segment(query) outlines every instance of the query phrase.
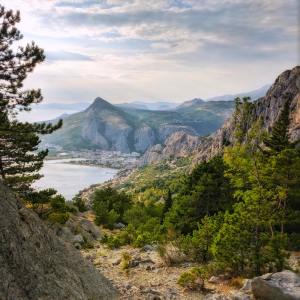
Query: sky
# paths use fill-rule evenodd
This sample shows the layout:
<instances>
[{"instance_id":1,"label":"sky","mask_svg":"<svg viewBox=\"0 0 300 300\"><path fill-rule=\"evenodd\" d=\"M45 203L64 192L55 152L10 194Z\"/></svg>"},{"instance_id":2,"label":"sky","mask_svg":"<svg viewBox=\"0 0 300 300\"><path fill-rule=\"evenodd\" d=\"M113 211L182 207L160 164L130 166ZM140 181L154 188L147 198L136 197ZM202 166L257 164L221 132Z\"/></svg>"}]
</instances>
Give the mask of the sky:
<instances>
[{"instance_id":1,"label":"sky","mask_svg":"<svg viewBox=\"0 0 300 300\"><path fill-rule=\"evenodd\" d=\"M45 103L65 103L88 102L99 96L113 103L133 101L167 101L180 102L198 97L207 98L219 95L252 90L273 82L282 71L299 64L298 49L298 21L299 11L299 0L122 0L1 0L4 6L21 12L21 22L18 26L24 36L22 43L34 41L46 51L46 61L37 67L26 81L25 87L42 88Z\"/></svg>"}]
</instances>

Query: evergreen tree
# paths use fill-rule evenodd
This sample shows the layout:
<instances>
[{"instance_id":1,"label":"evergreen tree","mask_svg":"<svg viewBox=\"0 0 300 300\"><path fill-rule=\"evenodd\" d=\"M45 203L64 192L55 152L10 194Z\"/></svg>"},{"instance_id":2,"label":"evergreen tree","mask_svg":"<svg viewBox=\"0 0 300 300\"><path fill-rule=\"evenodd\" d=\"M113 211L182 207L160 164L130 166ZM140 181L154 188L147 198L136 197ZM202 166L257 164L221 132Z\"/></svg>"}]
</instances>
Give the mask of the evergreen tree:
<instances>
[{"instance_id":1,"label":"evergreen tree","mask_svg":"<svg viewBox=\"0 0 300 300\"><path fill-rule=\"evenodd\" d=\"M264 145L272 152L279 152L287 148L291 147L292 144L289 141L289 137L288 130L290 122L289 120L289 116L290 106L291 102L290 97L286 96L286 100L277 121L276 122L272 130L271 135L264 139Z\"/></svg>"},{"instance_id":2,"label":"evergreen tree","mask_svg":"<svg viewBox=\"0 0 300 300\"><path fill-rule=\"evenodd\" d=\"M0 111L0 176L2 181L7 185L26 196L31 191L30 184L41 177L38 173L43 164L43 160L47 154L47 150L43 151L37 152L40 141L38 134L48 134L61 127L63 121L59 121L56 125L42 123L38 124L23 123L18 121L16 118L18 111L30 111L31 104L42 102L41 90L23 90L23 83L29 73L33 71L36 65L42 62L45 58L43 50L38 47L34 43L28 44L24 47L12 45L23 37L15 25L20 21L20 14L17 10L16 14L11 10L7 10L0 4Z\"/></svg>"},{"instance_id":3,"label":"evergreen tree","mask_svg":"<svg viewBox=\"0 0 300 300\"><path fill-rule=\"evenodd\" d=\"M173 202L172 195L170 189L168 189L168 193L166 198L165 201L163 211L163 216L169 211L172 206Z\"/></svg>"}]
</instances>

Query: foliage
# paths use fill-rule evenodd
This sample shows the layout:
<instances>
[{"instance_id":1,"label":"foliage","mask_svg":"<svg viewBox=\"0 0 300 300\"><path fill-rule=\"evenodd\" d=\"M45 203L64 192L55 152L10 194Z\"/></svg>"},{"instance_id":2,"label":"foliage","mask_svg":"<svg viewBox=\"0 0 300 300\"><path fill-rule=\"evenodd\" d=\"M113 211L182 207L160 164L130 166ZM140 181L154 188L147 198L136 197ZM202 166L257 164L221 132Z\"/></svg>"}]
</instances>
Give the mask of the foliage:
<instances>
[{"instance_id":1,"label":"foliage","mask_svg":"<svg viewBox=\"0 0 300 300\"><path fill-rule=\"evenodd\" d=\"M177 283L183 287L187 288L191 290L202 290L204 287L204 281L200 274L199 273L197 268L193 268L191 271L182 273L180 277L177 282Z\"/></svg>"},{"instance_id":2,"label":"foliage","mask_svg":"<svg viewBox=\"0 0 300 300\"><path fill-rule=\"evenodd\" d=\"M75 196L73 199L73 204L77 207L80 212L84 212L87 211L87 208L84 200L79 196Z\"/></svg>"},{"instance_id":3,"label":"foliage","mask_svg":"<svg viewBox=\"0 0 300 300\"><path fill-rule=\"evenodd\" d=\"M107 188L96 190L93 197L93 209L96 215L95 221L97 225L101 224L108 227L112 229L115 223L120 222L124 222L124 219L123 219L125 211L131 206L131 200L125 193L116 191L110 187Z\"/></svg>"},{"instance_id":4,"label":"foliage","mask_svg":"<svg viewBox=\"0 0 300 300\"><path fill-rule=\"evenodd\" d=\"M33 43L23 46L19 46L15 43L21 40L23 36L15 25L20 22L20 14L6 9L0 4L0 47L1 51L0 68L1 83L0 84L0 175L3 182L14 190L18 192L24 197L30 197L31 188L31 184L42 176L38 173L48 152L48 150L37 152L40 141L39 134L48 134L61 127L62 123L60 120L56 125L41 123L22 123L17 120L16 116L19 111L29 111L31 105L42 101L41 90L23 90L23 82L29 73L33 71L37 64L41 63L45 58L43 50Z\"/></svg>"},{"instance_id":5,"label":"foliage","mask_svg":"<svg viewBox=\"0 0 300 300\"><path fill-rule=\"evenodd\" d=\"M122 255L121 266L122 270L128 270L130 266L130 262L132 259L131 255L127 252L123 252Z\"/></svg>"},{"instance_id":6,"label":"foliage","mask_svg":"<svg viewBox=\"0 0 300 300\"><path fill-rule=\"evenodd\" d=\"M233 201L232 192L232 188L229 181L225 176L225 172L227 168L221 157L216 157L208 162L205 162L197 166L187 178L185 183L182 188L182 192L175 197L173 206L166 215L165 224L167 227L172 226L178 231L185 234L190 233L197 228L197 224L203 217L212 215L220 211L231 208Z\"/></svg>"},{"instance_id":7,"label":"foliage","mask_svg":"<svg viewBox=\"0 0 300 300\"><path fill-rule=\"evenodd\" d=\"M267 148L269 151L277 153L281 151L291 147L292 145L293 144L289 142L289 135L288 131L289 123L289 116L290 106L291 102L289 98L287 98L282 109L278 119L275 125L272 129L272 131L270 135L263 140L264 144Z\"/></svg>"},{"instance_id":8,"label":"foliage","mask_svg":"<svg viewBox=\"0 0 300 300\"><path fill-rule=\"evenodd\" d=\"M182 250L189 258L197 261L202 263L206 263L211 260L213 256L211 252L211 247L213 243L215 237L219 230L222 225L223 220L223 216L220 212L219 214L210 217L206 216L201 220L201 224L198 224L198 229L193 231L192 235L182 236L179 239L179 246Z\"/></svg>"}]
</instances>

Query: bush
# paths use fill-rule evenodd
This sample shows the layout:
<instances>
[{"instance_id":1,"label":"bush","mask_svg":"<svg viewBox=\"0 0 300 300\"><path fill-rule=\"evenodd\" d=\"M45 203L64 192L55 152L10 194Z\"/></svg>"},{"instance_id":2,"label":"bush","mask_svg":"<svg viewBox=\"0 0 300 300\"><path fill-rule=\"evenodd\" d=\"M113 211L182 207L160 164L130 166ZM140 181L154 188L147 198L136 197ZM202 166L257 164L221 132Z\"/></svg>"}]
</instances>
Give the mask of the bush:
<instances>
[{"instance_id":1,"label":"bush","mask_svg":"<svg viewBox=\"0 0 300 300\"><path fill-rule=\"evenodd\" d=\"M67 213L57 212L53 212L49 214L47 219L48 219L49 222L54 223L64 224L68 221L69 217L69 213L65 212Z\"/></svg>"},{"instance_id":2,"label":"bush","mask_svg":"<svg viewBox=\"0 0 300 300\"><path fill-rule=\"evenodd\" d=\"M121 192L121 193L109 187L108 188L100 189L95 192L93 198L93 209L96 215L95 221L97 225L104 225L112 229L113 224L117 222L123 222L123 216L126 210L130 208L131 204L131 200L125 193Z\"/></svg>"},{"instance_id":3,"label":"bush","mask_svg":"<svg viewBox=\"0 0 300 300\"><path fill-rule=\"evenodd\" d=\"M140 233L137 237L133 243L134 246L137 247L142 247L147 244L150 244L152 239L151 236L152 235L148 232L143 232L145 233Z\"/></svg>"},{"instance_id":4,"label":"bush","mask_svg":"<svg viewBox=\"0 0 300 300\"><path fill-rule=\"evenodd\" d=\"M102 238L101 242L105 244L111 249L116 249L120 247L122 245L120 240L118 236L108 235L105 234Z\"/></svg>"},{"instance_id":5,"label":"bush","mask_svg":"<svg viewBox=\"0 0 300 300\"><path fill-rule=\"evenodd\" d=\"M122 270L128 270L130 266L130 263L132 259L131 255L127 252L126 252L122 253L122 255L121 266Z\"/></svg>"},{"instance_id":6,"label":"bush","mask_svg":"<svg viewBox=\"0 0 300 300\"><path fill-rule=\"evenodd\" d=\"M181 275L177 282L180 285L185 288L187 288L191 290L196 290L200 291L204 289L204 281L200 274L199 274L198 270L195 268L188 272L185 272L182 274Z\"/></svg>"},{"instance_id":7,"label":"bush","mask_svg":"<svg viewBox=\"0 0 300 300\"><path fill-rule=\"evenodd\" d=\"M73 204L77 207L80 212L84 212L87 211L87 208L85 203L83 199L79 196L75 196L73 199Z\"/></svg>"}]
</instances>

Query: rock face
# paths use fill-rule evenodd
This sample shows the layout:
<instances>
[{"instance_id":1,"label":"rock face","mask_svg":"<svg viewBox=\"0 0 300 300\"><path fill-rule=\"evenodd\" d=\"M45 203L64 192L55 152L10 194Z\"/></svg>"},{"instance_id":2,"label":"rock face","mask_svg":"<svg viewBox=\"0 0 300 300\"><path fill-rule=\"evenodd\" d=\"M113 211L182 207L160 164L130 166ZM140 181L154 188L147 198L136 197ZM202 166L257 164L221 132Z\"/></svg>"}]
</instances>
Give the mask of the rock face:
<instances>
[{"instance_id":1,"label":"rock face","mask_svg":"<svg viewBox=\"0 0 300 300\"><path fill-rule=\"evenodd\" d=\"M258 277L254 278L252 281L252 292L256 299L265 300L300 300L300 276L293 272L285 270L287 271L284 271L272 274L268 274Z\"/></svg>"},{"instance_id":2,"label":"rock face","mask_svg":"<svg viewBox=\"0 0 300 300\"><path fill-rule=\"evenodd\" d=\"M300 137L300 66L297 66L291 70L284 71L276 80L267 92L266 96L261 98L254 102L254 107L252 110L252 121L254 122L260 118L262 119L264 128L270 132L280 114L285 102L291 99L290 114L290 129L289 129L291 141L297 141ZM226 121L224 125L207 139L203 144L195 158L195 162L206 160L222 152L225 144L235 142L234 132L235 128L235 124L234 117L232 117Z\"/></svg>"},{"instance_id":3,"label":"rock face","mask_svg":"<svg viewBox=\"0 0 300 300\"><path fill-rule=\"evenodd\" d=\"M163 147L161 144L156 145L152 147L148 150L146 152L141 159L141 165L149 164L165 159L175 158L186 157L195 153L202 144L205 139L198 136L189 134L183 131L178 131L180 132L176 132L167 138Z\"/></svg>"},{"instance_id":4,"label":"rock face","mask_svg":"<svg viewBox=\"0 0 300 300\"><path fill-rule=\"evenodd\" d=\"M291 141L297 141L300 137L300 65L291 70L287 70L280 75L269 89L265 97L260 98L253 102L253 107L251 111L251 122L248 129L250 129L252 123L261 118L263 122L263 127L270 132L281 112L281 110L286 100L291 100L290 111L290 137ZM234 145L235 141L234 131L235 133L235 120L233 115L225 122L221 128L207 138L201 138L197 137L180 139L177 133L172 134L161 147L158 154L156 146L148 150L143 157L142 163L145 164L156 162L163 159L168 159L175 153L180 152L179 156L190 155L194 155L194 164L209 159L218 154L222 153L225 145L229 143ZM203 100L196 99L198 102Z\"/></svg>"},{"instance_id":5,"label":"rock face","mask_svg":"<svg viewBox=\"0 0 300 300\"><path fill-rule=\"evenodd\" d=\"M62 128L50 135L42 137L44 146L54 145L59 146L66 150L83 150L87 149L92 150L106 150L119 151L125 153L133 151L143 153L150 147L159 143L164 143L166 139L175 132L182 131L194 135L206 135L212 132L221 126L225 118L225 115L231 112L233 105L232 101L228 102L223 101L210 103L202 100L202 102L193 102L177 109L179 110L161 111L155 111L130 108L124 108L111 104L98 96L94 101L86 110L65 117Z\"/></svg>"},{"instance_id":6,"label":"rock face","mask_svg":"<svg viewBox=\"0 0 300 300\"><path fill-rule=\"evenodd\" d=\"M31 299L108 299L117 299L117 293L108 280L103 276L72 247L61 240L31 211L23 206L19 200L6 188L0 183L0 229L0 299L22 300Z\"/></svg>"}]
</instances>

